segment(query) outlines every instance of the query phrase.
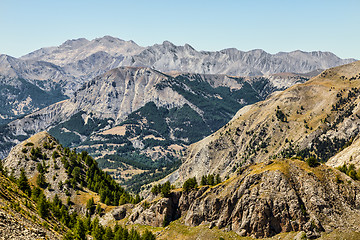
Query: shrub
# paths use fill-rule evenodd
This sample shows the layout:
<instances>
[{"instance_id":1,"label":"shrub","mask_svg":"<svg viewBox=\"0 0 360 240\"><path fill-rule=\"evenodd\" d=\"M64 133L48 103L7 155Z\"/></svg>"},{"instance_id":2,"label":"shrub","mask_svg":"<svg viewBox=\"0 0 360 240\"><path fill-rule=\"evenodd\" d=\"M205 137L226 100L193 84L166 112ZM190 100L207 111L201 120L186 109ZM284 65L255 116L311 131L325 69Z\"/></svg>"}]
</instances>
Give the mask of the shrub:
<instances>
[{"instance_id":1,"label":"shrub","mask_svg":"<svg viewBox=\"0 0 360 240\"><path fill-rule=\"evenodd\" d=\"M280 110L276 110L276 115L277 119L281 121L282 122L287 122L287 118L285 114Z\"/></svg>"},{"instance_id":2,"label":"shrub","mask_svg":"<svg viewBox=\"0 0 360 240\"><path fill-rule=\"evenodd\" d=\"M307 158L306 163L311 167L315 167L319 165L317 164L319 164L317 159L314 157L311 157Z\"/></svg>"},{"instance_id":3,"label":"shrub","mask_svg":"<svg viewBox=\"0 0 360 240\"><path fill-rule=\"evenodd\" d=\"M52 155L52 158L55 159L60 156L58 152L58 151L55 150Z\"/></svg>"}]
</instances>

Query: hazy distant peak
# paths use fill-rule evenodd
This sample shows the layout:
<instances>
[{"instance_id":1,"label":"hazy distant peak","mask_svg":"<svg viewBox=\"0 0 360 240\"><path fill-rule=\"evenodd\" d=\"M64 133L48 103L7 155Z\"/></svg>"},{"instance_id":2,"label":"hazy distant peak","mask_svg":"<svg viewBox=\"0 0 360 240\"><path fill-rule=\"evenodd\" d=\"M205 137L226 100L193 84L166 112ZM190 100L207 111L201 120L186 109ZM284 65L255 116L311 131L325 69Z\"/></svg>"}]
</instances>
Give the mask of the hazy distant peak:
<instances>
[{"instance_id":1,"label":"hazy distant peak","mask_svg":"<svg viewBox=\"0 0 360 240\"><path fill-rule=\"evenodd\" d=\"M0 61L2 61L10 59L14 59L14 58L8 55L4 54L0 54Z\"/></svg>"},{"instance_id":2,"label":"hazy distant peak","mask_svg":"<svg viewBox=\"0 0 360 240\"><path fill-rule=\"evenodd\" d=\"M191 45L187 44L184 45L185 49L190 50L195 50Z\"/></svg>"},{"instance_id":3,"label":"hazy distant peak","mask_svg":"<svg viewBox=\"0 0 360 240\"><path fill-rule=\"evenodd\" d=\"M107 35L106 35L100 38L96 38L95 40L99 41L103 40L110 41L115 41L113 42L118 41L125 41L119 38L117 38Z\"/></svg>"},{"instance_id":4,"label":"hazy distant peak","mask_svg":"<svg viewBox=\"0 0 360 240\"><path fill-rule=\"evenodd\" d=\"M90 41L85 38L80 38L76 39L73 39L65 41L63 44L62 44L57 48L68 47L78 47L89 42Z\"/></svg>"},{"instance_id":5,"label":"hazy distant peak","mask_svg":"<svg viewBox=\"0 0 360 240\"><path fill-rule=\"evenodd\" d=\"M62 67L68 64L72 64L75 62L84 60L98 52L105 52L97 55L110 55L113 57L125 56L134 55L140 53L144 48L139 46L132 41L125 41L121 39L110 36L106 36L94 39L90 41L84 38L74 39L65 41L64 43L57 47L43 48L30 53L20 58L26 60L39 60L51 62Z\"/></svg>"},{"instance_id":6,"label":"hazy distant peak","mask_svg":"<svg viewBox=\"0 0 360 240\"><path fill-rule=\"evenodd\" d=\"M74 90L83 82L114 68L122 66L137 66L150 67L162 72L172 71L208 74L225 74L235 76L257 76L283 72L307 73L319 69L325 69L354 61L354 59L342 59L331 53L318 51L308 52L298 50L291 52L280 52L276 54L271 54L261 49L242 51L235 48L229 48L218 51L198 51L188 44L178 46L167 40L162 43L146 47L139 46L133 41L127 41L107 35L90 41L84 38L69 40L56 47L42 48L13 61L27 60L27 63L21 62L21 64L15 63L11 66L17 68L16 72L23 72L27 65L40 61L51 62L66 71L67 80L74 78L79 81L75 84L69 82L70 90L66 90L67 95ZM59 80L63 73L54 66L55 71L50 73L48 69L32 71L31 76L41 75L41 79L54 79ZM4 69L14 75L13 69L8 65Z\"/></svg>"},{"instance_id":7,"label":"hazy distant peak","mask_svg":"<svg viewBox=\"0 0 360 240\"><path fill-rule=\"evenodd\" d=\"M168 47L176 47L173 43L167 40L165 40L162 45Z\"/></svg>"}]
</instances>

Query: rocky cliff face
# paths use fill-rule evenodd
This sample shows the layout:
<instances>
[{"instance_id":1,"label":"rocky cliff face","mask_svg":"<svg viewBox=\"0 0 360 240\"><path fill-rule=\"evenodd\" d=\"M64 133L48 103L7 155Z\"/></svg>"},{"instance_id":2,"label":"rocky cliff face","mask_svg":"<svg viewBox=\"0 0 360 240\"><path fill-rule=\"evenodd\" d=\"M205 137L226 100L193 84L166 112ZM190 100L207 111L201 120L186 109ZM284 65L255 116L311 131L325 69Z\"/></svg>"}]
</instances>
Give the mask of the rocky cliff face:
<instances>
[{"instance_id":1,"label":"rocky cliff face","mask_svg":"<svg viewBox=\"0 0 360 240\"><path fill-rule=\"evenodd\" d=\"M282 232L297 231L305 231L308 238L319 237L321 232L332 232L335 228L344 230L359 231L358 219L360 213L358 209L360 200L356 193L360 190L358 182L351 179L337 170L322 165L312 169L304 162L297 160L275 160L242 168L226 181L213 187L205 186L187 193L174 192L169 199L163 199L153 202L151 206L147 208L140 206L134 209L129 219L131 223L148 224L158 227L164 219L173 220L180 217L187 226L197 226L201 224L209 224L210 228L217 226L221 229L233 230L241 236L270 237Z\"/></svg>"},{"instance_id":2,"label":"rocky cliff face","mask_svg":"<svg viewBox=\"0 0 360 240\"><path fill-rule=\"evenodd\" d=\"M192 176L198 177L210 173L219 173L224 176L236 170L238 167L276 157L291 157L295 155L303 157L308 157L312 154L322 161L326 161L347 146L357 137L360 127L360 109L359 105L360 83L360 61L350 64L327 70L318 76L303 84L296 85L280 93L273 95L264 101L240 109L234 118L219 131L191 146L188 150L186 159L177 172L173 174L172 179L176 178L181 182Z\"/></svg>"}]
</instances>

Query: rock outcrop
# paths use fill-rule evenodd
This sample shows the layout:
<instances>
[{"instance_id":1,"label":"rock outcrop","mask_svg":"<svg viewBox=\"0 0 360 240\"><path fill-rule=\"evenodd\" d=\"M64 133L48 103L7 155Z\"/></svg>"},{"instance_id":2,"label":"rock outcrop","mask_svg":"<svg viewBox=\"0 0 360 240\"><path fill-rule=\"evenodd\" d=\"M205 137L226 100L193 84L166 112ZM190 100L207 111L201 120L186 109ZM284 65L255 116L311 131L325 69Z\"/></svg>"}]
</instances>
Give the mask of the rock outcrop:
<instances>
[{"instance_id":1,"label":"rock outcrop","mask_svg":"<svg viewBox=\"0 0 360 240\"><path fill-rule=\"evenodd\" d=\"M137 205L133 210L132 208L132 213L129 218L130 222L135 224L150 225L158 227L163 227L170 223L172 220L176 220L179 216L178 208L179 194L173 194L172 198L163 198L157 201L156 203L146 207L146 203L141 204Z\"/></svg>"},{"instance_id":2,"label":"rock outcrop","mask_svg":"<svg viewBox=\"0 0 360 240\"><path fill-rule=\"evenodd\" d=\"M337 170L321 165L311 169L305 162L297 160L275 160L242 168L228 180L213 187L201 187L188 193L174 192L170 198L164 198L153 202L151 206L147 208L139 206L133 210L130 221L135 223L159 226L160 222L165 219L166 214L171 215L166 219L175 219L180 217L187 226L197 226L201 224L209 224L209 228L216 226L222 229L232 230L242 236L265 237L270 237L282 232L299 231L305 231L308 238L319 237L321 232L330 232L336 229L359 231L360 199L357 194L360 189L360 184Z\"/></svg>"}]
</instances>

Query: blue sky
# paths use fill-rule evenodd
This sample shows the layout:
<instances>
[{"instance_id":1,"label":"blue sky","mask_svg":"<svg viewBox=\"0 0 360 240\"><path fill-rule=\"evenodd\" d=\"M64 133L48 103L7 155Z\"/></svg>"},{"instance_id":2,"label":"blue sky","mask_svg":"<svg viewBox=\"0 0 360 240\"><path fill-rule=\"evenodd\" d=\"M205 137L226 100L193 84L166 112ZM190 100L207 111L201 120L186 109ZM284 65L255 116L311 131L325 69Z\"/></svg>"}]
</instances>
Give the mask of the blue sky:
<instances>
[{"instance_id":1,"label":"blue sky","mask_svg":"<svg viewBox=\"0 0 360 240\"><path fill-rule=\"evenodd\" d=\"M100 1L90 0L63 0L59 1L51 0L0 0L0 53L6 54L17 57L42 47L59 45L66 40L84 37L88 39L109 35L126 40L134 40L138 45L147 46L167 40L177 45L191 44L196 50L209 50L213 51L233 47L241 50L262 49L271 53L297 50L312 51L316 50L330 51L343 58L355 58L360 59L360 1L356 0L284 0L280 1L262 0L184 0L180 1L174 0L164 1L156 0L118 1L104 0Z\"/></svg>"}]
</instances>

